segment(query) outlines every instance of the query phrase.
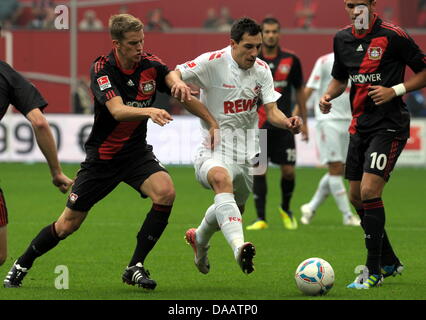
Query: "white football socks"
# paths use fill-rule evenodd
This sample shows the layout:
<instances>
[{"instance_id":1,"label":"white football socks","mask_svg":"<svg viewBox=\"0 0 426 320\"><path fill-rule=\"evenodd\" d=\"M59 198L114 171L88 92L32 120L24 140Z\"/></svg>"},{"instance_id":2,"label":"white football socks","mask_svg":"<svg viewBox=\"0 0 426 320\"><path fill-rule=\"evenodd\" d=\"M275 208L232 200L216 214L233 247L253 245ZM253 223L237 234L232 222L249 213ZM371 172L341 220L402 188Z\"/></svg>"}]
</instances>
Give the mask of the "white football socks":
<instances>
[{"instance_id":1,"label":"white football socks","mask_svg":"<svg viewBox=\"0 0 426 320\"><path fill-rule=\"evenodd\" d=\"M230 193L221 193L216 195L214 200L215 206L216 217L218 224L228 243L231 247L234 253L235 258L237 256L238 248L244 244L244 237L242 223L242 217L238 207L235 201L234 194Z\"/></svg>"},{"instance_id":2,"label":"white football socks","mask_svg":"<svg viewBox=\"0 0 426 320\"><path fill-rule=\"evenodd\" d=\"M214 233L220 230L216 217L215 207L215 203L208 208L202 221L196 231L196 239L198 244L202 246L207 246L210 239Z\"/></svg>"},{"instance_id":3,"label":"white football socks","mask_svg":"<svg viewBox=\"0 0 426 320\"><path fill-rule=\"evenodd\" d=\"M329 185L329 180L330 176L327 172L322 178L319 183L316 191L313 197L309 203L310 204L308 204L312 211L316 211L316 210L324 201L331 192Z\"/></svg>"},{"instance_id":4,"label":"white football socks","mask_svg":"<svg viewBox=\"0 0 426 320\"><path fill-rule=\"evenodd\" d=\"M329 185L331 193L337 205L337 206L342 213L344 217L351 216L352 214L350 208L350 206L344 183L343 178L342 176L338 176L330 175L329 178Z\"/></svg>"}]
</instances>

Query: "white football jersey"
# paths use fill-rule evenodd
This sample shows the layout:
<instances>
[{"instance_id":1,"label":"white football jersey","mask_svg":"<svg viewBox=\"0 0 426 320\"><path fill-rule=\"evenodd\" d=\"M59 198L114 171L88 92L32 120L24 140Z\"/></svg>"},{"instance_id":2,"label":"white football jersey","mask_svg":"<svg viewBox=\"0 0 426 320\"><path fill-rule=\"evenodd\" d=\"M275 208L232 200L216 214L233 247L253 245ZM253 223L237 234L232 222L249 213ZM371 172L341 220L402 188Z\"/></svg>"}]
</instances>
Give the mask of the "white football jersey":
<instances>
[{"instance_id":1,"label":"white football jersey","mask_svg":"<svg viewBox=\"0 0 426 320\"><path fill-rule=\"evenodd\" d=\"M334 62L334 53L330 53L319 58L316 62L307 84L306 87L316 90L316 97L314 103L315 116L317 121L327 120L348 119L352 119L350 101L350 83L344 93L339 97L331 101L332 105L331 113L325 114L322 113L319 108L319 102L321 98L325 93L332 79L333 79L331 73Z\"/></svg>"},{"instance_id":2,"label":"white football jersey","mask_svg":"<svg viewBox=\"0 0 426 320\"><path fill-rule=\"evenodd\" d=\"M182 74L182 79L187 82L192 83L201 88L200 99L219 123L221 135L221 146L225 149L225 153L229 156L236 153L246 159L251 159L259 152L258 141L258 124L257 103L260 98L264 104L276 102L282 95L275 91L272 75L268 64L258 58L253 67L247 70L241 69L233 58L231 52L230 45L224 49L203 54L194 60L176 67ZM202 121L203 138L208 134L207 125Z\"/></svg>"}]
</instances>

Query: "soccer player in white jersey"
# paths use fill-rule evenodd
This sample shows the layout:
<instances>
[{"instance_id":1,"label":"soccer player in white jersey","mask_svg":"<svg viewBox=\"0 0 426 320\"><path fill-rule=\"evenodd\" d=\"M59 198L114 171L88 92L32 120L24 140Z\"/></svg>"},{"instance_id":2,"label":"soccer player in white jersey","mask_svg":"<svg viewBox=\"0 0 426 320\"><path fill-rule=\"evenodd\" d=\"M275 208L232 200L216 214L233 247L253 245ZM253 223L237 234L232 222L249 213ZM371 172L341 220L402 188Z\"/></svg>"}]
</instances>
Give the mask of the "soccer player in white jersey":
<instances>
[{"instance_id":1,"label":"soccer player in white jersey","mask_svg":"<svg viewBox=\"0 0 426 320\"><path fill-rule=\"evenodd\" d=\"M277 108L276 101L282 96L275 91L271 71L266 63L257 58L262 42L261 27L250 18L241 18L232 25L230 46L218 51L203 54L194 60L177 66L183 80L201 87L201 100L220 124L220 141L213 154L208 147L200 146L194 163L197 179L204 187L212 189L215 193L214 202L207 210L199 227L189 229L184 236L195 252L195 263L199 271L205 274L209 272L210 267L207 255L210 239L216 231L221 230L232 249L236 260L243 272L249 274L254 270L253 259L256 250L253 244L244 240L241 215L253 185L253 173L261 168L255 169L252 161L260 151L258 141L258 127L257 102L260 98L265 106L268 119L275 126L290 130L295 133L300 132L302 121L297 117L288 118ZM209 135L206 126L202 121L202 129L205 136Z\"/></svg>"},{"instance_id":2,"label":"soccer player in white jersey","mask_svg":"<svg viewBox=\"0 0 426 320\"><path fill-rule=\"evenodd\" d=\"M310 202L301 206L302 217L300 221L304 224L309 224L318 208L331 193L338 208L341 212L343 216L343 224L350 226L359 225L359 219L352 214L343 179L344 167L349 141L349 134L348 129L352 118L349 94L348 90L338 98L333 101L333 112L324 115L319 108L319 99L327 89L332 78L331 73L334 62L334 53L330 53L319 58L316 62L305 89L306 100L316 91L314 107L317 133L316 134L317 145L319 150L321 163L328 165L328 171L322 178L319 183L316 191Z\"/></svg>"}]
</instances>

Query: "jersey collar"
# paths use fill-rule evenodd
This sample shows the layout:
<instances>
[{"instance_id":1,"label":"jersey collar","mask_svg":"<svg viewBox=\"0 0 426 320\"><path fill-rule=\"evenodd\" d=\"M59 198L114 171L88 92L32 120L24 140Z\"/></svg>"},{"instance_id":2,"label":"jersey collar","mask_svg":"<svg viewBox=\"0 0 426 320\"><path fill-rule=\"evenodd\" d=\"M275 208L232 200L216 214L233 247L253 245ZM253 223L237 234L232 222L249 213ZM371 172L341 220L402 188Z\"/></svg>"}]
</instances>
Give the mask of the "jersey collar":
<instances>
[{"instance_id":1,"label":"jersey collar","mask_svg":"<svg viewBox=\"0 0 426 320\"><path fill-rule=\"evenodd\" d=\"M127 75L129 75L133 74L139 65L140 64L136 63L134 64L132 69L123 69L119 61L116 50L117 49L113 48L110 54L111 58L112 57L111 61L113 61L113 65L117 66L118 69L123 73Z\"/></svg>"},{"instance_id":2,"label":"jersey collar","mask_svg":"<svg viewBox=\"0 0 426 320\"><path fill-rule=\"evenodd\" d=\"M363 39L368 35L371 33L372 33L373 29L375 29L376 25L377 25L381 24L381 20L376 13L375 15L374 13L374 17L373 22L368 31L365 33L361 35L358 34L357 35L354 24L352 27L352 35L357 39Z\"/></svg>"}]
</instances>

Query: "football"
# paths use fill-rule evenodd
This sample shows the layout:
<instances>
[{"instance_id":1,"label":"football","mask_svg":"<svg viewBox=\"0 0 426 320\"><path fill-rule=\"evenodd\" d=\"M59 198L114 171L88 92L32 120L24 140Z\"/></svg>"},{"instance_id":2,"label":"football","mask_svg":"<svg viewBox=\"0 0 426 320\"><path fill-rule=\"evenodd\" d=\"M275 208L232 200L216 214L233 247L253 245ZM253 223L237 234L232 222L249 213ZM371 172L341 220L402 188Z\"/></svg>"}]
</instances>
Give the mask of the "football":
<instances>
[{"instance_id":1,"label":"football","mask_svg":"<svg viewBox=\"0 0 426 320\"><path fill-rule=\"evenodd\" d=\"M295 278L297 286L304 294L312 296L320 295L324 295L328 293L333 286L335 277L334 275L334 271L330 264L326 261L320 258L310 258L303 261L297 268L295 274Z\"/></svg>"}]
</instances>

